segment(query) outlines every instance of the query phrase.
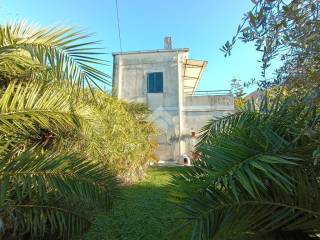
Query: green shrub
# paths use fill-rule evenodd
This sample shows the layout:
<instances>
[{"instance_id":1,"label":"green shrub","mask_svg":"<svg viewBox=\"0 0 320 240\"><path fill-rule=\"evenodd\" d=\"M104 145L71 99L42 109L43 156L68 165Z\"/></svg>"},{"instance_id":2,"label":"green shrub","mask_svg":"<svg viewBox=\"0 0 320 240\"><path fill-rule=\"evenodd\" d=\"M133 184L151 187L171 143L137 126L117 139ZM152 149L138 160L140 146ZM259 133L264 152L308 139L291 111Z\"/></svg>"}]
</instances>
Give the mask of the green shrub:
<instances>
[{"instance_id":1,"label":"green shrub","mask_svg":"<svg viewBox=\"0 0 320 240\"><path fill-rule=\"evenodd\" d=\"M84 151L90 160L101 162L109 169L120 177L123 181L134 181L143 177L146 169L151 161L156 161L153 155L156 144L153 142L152 138L155 132L154 126L146 120L149 112L145 105L123 102L100 91L94 93L95 99L90 99L90 95L86 95L85 99L94 116L94 121L92 126L94 133L89 136L81 136L77 141L73 141L74 145L69 147L78 151ZM79 100L83 103L83 99L78 98L73 105L77 108Z\"/></svg>"}]
</instances>

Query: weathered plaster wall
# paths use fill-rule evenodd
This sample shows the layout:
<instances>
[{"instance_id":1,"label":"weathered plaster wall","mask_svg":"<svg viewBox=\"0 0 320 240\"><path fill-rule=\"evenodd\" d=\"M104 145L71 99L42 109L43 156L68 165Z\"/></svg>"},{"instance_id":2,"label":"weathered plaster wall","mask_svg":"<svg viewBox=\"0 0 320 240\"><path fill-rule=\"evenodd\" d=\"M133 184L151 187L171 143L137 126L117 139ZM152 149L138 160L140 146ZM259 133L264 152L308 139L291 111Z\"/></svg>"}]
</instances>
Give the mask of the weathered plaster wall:
<instances>
[{"instance_id":1,"label":"weathered plaster wall","mask_svg":"<svg viewBox=\"0 0 320 240\"><path fill-rule=\"evenodd\" d=\"M114 69L114 75L116 79L114 86L118 97L124 99L131 101L139 101L148 103L152 110L161 106L166 107L178 106L178 95L177 91L178 87L177 73L178 69L178 58L186 54L183 52L167 51L169 52L158 52L117 55L114 57L116 65ZM164 76L164 92L160 94L156 93L147 94L147 72L163 72Z\"/></svg>"},{"instance_id":2,"label":"weathered plaster wall","mask_svg":"<svg viewBox=\"0 0 320 240\"><path fill-rule=\"evenodd\" d=\"M146 103L153 113L150 119L158 126L159 134L158 139L159 147L157 150L157 155L161 161L178 159L180 154L179 140L175 137L180 135L179 104L180 99L179 96L179 81L182 82L182 75L179 70L188 56L188 52L184 51L167 51L165 52L154 52L118 55L114 55L114 84L115 94L120 98L130 101L136 101ZM164 93L147 93L147 72L163 72L164 88Z\"/></svg>"},{"instance_id":3,"label":"weathered plaster wall","mask_svg":"<svg viewBox=\"0 0 320 240\"><path fill-rule=\"evenodd\" d=\"M161 161L166 161L170 160L179 161L181 154L189 154L192 149L190 142L191 132L198 132L207 121L213 117L219 117L233 111L233 98L230 96L184 96L183 91L184 84L183 79L184 62L188 57L188 51L184 50L180 51L173 51L166 51L142 52L126 54L118 54L114 55L113 85L113 91L115 95L122 99L129 101L134 101L146 103L153 112L149 120L154 122L157 126L159 131L159 135L157 139L159 146L157 150L157 155ZM164 88L164 93L147 93L147 72L163 72Z\"/></svg>"},{"instance_id":4,"label":"weathered plaster wall","mask_svg":"<svg viewBox=\"0 0 320 240\"><path fill-rule=\"evenodd\" d=\"M225 95L221 96L186 96L184 103L185 103L183 113L184 113L183 129L182 136L183 134L183 149L186 155L191 155L193 145L197 142L192 137L192 132L195 132L197 136L199 132L204 125L206 125L209 120L219 118L225 116L234 112L234 98L230 95Z\"/></svg>"}]
</instances>

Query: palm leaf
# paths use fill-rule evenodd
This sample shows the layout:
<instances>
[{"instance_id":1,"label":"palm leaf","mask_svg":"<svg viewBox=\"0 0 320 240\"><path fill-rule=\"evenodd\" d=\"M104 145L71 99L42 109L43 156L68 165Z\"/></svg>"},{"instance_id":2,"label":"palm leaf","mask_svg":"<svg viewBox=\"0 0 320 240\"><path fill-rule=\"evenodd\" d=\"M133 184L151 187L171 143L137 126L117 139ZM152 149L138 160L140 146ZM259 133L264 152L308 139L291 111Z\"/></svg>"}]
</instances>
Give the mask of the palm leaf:
<instances>
[{"instance_id":1,"label":"palm leaf","mask_svg":"<svg viewBox=\"0 0 320 240\"><path fill-rule=\"evenodd\" d=\"M320 213L318 203L307 208L300 205L305 203L300 202L292 195L285 201L275 195L266 197L261 199L246 199L245 197L239 201L237 201L224 191L219 191L212 189L207 189L207 191L202 195L189 201L183 209L188 216L188 221L194 226L192 239L236 239L241 236L245 239L260 239L259 237L255 238L252 235L274 235L281 232L285 235L289 235L290 232L300 231L312 234L318 233L320 229L319 215ZM310 195L302 197L305 202ZM287 240L292 238L283 238Z\"/></svg>"},{"instance_id":2,"label":"palm leaf","mask_svg":"<svg viewBox=\"0 0 320 240\"><path fill-rule=\"evenodd\" d=\"M17 156L3 155L0 160L0 177L1 181L0 188L0 205L11 218L14 223L14 231L21 233L25 231L30 232L33 236L43 237L49 232L64 236L73 235L82 231L88 226L89 221L82 209L91 208L108 210L112 205L113 200L118 194L117 182L112 174L106 171L104 167L99 164L87 161L74 155L65 155L49 153L40 153L35 149L31 149Z\"/></svg>"},{"instance_id":3,"label":"palm leaf","mask_svg":"<svg viewBox=\"0 0 320 240\"><path fill-rule=\"evenodd\" d=\"M173 185L173 199L182 209L186 216L186 223L193 225L193 239L291 239L294 233L302 239L310 239L320 232L320 223L319 219L320 207L318 202L320 190L318 181L319 175L319 166L313 164L314 152L319 143L317 139L319 135L319 113L315 104L306 105L291 98L278 97L271 100L265 98L262 102L260 107L252 106L247 108L243 111L223 118L210 121L203 129L197 148L200 155L200 160L195 162L195 166L187 169L180 176L176 176ZM181 184L190 186L187 191L184 187L179 188Z\"/></svg>"},{"instance_id":4,"label":"palm leaf","mask_svg":"<svg viewBox=\"0 0 320 240\"><path fill-rule=\"evenodd\" d=\"M106 84L110 84L110 77L106 74L92 66L104 64L104 61L96 57L96 56L101 54L95 46L98 42L90 42L82 41L89 36L79 32L75 31L71 28L54 27L50 28L40 28L32 24L28 25L25 21L19 23L7 24L0 27L0 52L17 51L22 50L32 58L36 64L41 64L49 67L57 80L65 80L78 86L95 85L99 82Z\"/></svg>"},{"instance_id":5,"label":"palm leaf","mask_svg":"<svg viewBox=\"0 0 320 240\"><path fill-rule=\"evenodd\" d=\"M89 122L95 122L90 109L84 105L79 103L76 110L72 109L71 104L71 98L66 90L56 86L57 85L47 86L44 90L43 84L39 83L19 84L11 83L0 98L0 134L8 136L19 135L28 135L30 132L37 133L38 129L48 129L54 133L59 134L59 131L65 130L76 129L85 133L89 127Z\"/></svg>"}]
</instances>

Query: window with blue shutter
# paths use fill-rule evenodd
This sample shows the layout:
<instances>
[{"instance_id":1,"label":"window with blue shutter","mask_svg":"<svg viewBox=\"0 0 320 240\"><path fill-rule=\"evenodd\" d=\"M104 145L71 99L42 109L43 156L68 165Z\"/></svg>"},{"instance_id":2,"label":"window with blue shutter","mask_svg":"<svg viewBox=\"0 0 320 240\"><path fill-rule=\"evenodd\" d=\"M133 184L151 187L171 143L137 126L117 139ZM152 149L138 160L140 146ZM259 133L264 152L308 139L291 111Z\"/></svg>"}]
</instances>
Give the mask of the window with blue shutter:
<instances>
[{"instance_id":1,"label":"window with blue shutter","mask_svg":"<svg viewBox=\"0 0 320 240\"><path fill-rule=\"evenodd\" d=\"M154 72L152 73L148 73L147 78L147 87L148 93L162 93L163 91L163 72Z\"/></svg>"}]
</instances>

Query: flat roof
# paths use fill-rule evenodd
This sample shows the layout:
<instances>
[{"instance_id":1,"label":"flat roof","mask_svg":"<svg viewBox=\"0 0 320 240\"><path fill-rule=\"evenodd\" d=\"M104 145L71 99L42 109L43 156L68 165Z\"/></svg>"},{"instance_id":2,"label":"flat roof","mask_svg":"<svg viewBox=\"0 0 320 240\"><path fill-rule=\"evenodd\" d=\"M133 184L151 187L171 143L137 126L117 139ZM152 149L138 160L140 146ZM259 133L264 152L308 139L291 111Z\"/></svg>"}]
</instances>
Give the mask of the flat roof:
<instances>
[{"instance_id":1,"label":"flat roof","mask_svg":"<svg viewBox=\"0 0 320 240\"><path fill-rule=\"evenodd\" d=\"M176 49L165 49L149 50L136 51L120 52L116 52L112 53L113 56L118 55L125 55L132 54L147 53L164 52L188 52L189 50L189 48L180 48Z\"/></svg>"}]
</instances>

